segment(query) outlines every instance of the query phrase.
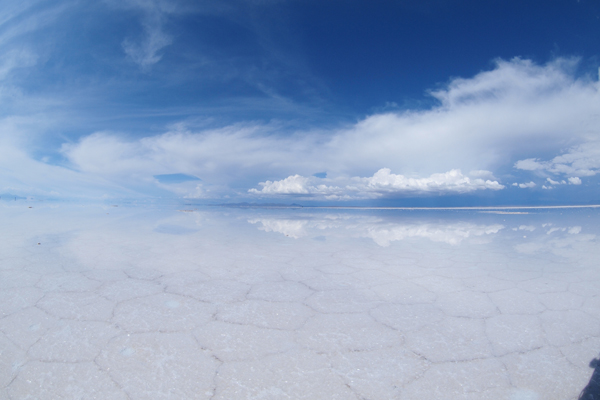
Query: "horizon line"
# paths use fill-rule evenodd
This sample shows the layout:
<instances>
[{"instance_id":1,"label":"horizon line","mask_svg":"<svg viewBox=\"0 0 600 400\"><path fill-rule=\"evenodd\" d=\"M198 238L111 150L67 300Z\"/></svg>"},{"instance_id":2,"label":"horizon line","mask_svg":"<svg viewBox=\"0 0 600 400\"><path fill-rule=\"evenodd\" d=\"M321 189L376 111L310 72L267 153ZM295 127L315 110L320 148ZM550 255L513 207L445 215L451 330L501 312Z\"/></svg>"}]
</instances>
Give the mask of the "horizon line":
<instances>
[{"instance_id":1,"label":"horizon line","mask_svg":"<svg viewBox=\"0 0 600 400\"><path fill-rule=\"evenodd\" d=\"M392 207L362 206L313 206L291 205L276 205L272 204L268 205L252 204L243 205L235 204L219 204L215 205L208 205L213 206L237 208L307 208L330 209L361 209L384 210L495 210L544 209L567 209L590 208L600 208L600 204L588 205L570 205L548 206L474 206L452 207Z\"/></svg>"}]
</instances>

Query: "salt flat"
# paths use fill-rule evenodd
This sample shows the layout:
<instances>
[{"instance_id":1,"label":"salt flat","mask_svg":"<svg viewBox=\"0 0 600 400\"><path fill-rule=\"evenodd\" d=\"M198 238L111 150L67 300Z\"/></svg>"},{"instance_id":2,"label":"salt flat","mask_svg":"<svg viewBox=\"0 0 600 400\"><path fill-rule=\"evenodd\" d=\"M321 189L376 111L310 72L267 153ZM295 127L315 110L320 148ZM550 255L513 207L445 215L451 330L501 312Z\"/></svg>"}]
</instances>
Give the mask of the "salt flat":
<instances>
[{"instance_id":1,"label":"salt flat","mask_svg":"<svg viewBox=\"0 0 600 400\"><path fill-rule=\"evenodd\" d=\"M600 213L597 209L529 210L522 214L492 214L469 210L384 210L252 209L82 206L17 203L0 205L3 224L0 259L0 399L498 399L517 400L576 399L594 372L589 365L600 350L600 247L598 243Z\"/></svg>"}]
</instances>

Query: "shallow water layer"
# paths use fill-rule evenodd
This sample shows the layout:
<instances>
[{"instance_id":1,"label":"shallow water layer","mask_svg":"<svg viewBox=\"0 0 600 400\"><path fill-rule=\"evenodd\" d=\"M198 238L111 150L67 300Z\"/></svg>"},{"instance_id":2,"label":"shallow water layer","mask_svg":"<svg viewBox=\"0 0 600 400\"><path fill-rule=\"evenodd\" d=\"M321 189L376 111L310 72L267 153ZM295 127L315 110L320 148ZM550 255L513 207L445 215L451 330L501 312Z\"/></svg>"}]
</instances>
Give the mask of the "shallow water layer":
<instances>
[{"instance_id":1,"label":"shallow water layer","mask_svg":"<svg viewBox=\"0 0 600 400\"><path fill-rule=\"evenodd\" d=\"M0 206L3 223L0 262L0 399L505 399L514 400L577 399L595 371L589 366L600 350L600 247L598 243L600 211L595 209L524 210L508 212L395 210L244 209L206 208L179 210L153 207L52 206L37 203Z\"/></svg>"}]
</instances>

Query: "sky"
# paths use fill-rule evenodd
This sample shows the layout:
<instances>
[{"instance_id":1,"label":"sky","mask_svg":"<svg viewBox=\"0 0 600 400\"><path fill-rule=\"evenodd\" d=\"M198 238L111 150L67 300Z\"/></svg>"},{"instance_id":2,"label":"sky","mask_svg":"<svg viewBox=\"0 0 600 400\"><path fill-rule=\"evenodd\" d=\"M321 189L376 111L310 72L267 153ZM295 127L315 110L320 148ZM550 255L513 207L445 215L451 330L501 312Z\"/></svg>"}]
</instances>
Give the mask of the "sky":
<instances>
[{"instance_id":1,"label":"sky","mask_svg":"<svg viewBox=\"0 0 600 400\"><path fill-rule=\"evenodd\" d=\"M143 0L65 1L0 0L0 194L47 200L99 201L169 199L200 204L236 203L240 202L321 205L450 206L600 204L600 2L589 0L417 0Z\"/></svg>"}]
</instances>

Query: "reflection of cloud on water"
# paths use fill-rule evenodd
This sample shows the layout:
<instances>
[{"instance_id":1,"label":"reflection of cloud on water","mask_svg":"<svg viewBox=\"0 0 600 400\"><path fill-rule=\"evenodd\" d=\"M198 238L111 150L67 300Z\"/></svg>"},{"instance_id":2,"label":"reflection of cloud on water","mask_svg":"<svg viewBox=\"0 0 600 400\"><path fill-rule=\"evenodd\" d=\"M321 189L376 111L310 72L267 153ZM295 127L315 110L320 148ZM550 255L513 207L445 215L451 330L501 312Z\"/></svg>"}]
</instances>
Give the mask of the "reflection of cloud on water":
<instances>
[{"instance_id":1,"label":"reflection of cloud on water","mask_svg":"<svg viewBox=\"0 0 600 400\"><path fill-rule=\"evenodd\" d=\"M199 227L203 226L203 220L205 217L204 213L200 213L194 210L177 210L181 213L169 217L158 220L154 229L155 232L167 234L182 235L191 234L199 231Z\"/></svg>"},{"instance_id":2,"label":"reflection of cloud on water","mask_svg":"<svg viewBox=\"0 0 600 400\"><path fill-rule=\"evenodd\" d=\"M307 220L274 219L252 219L247 221L252 224L256 224L258 223L263 224L257 229L267 232L277 232L289 237L296 238L304 237L308 234L306 230Z\"/></svg>"},{"instance_id":3,"label":"reflection of cloud on water","mask_svg":"<svg viewBox=\"0 0 600 400\"><path fill-rule=\"evenodd\" d=\"M520 253L532 254L538 252L556 252L562 249L574 248L576 246L583 243L589 243L595 240L596 235L592 234L581 234L582 226L557 227L555 226L546 230L545 234L541 234L537 237L526 243L519 244L515 246L516 251ZM554 224L547 223L541 226L546 229Z\"/></svg>"},{"instance_id":4,"label":"reflection of cloud on water","mask_svg":"<svg viewBox=\"0 0 600 400\"><path fill-rule=\"evenodd\" d=\"M404 224L384 223L382 219L371 217L362 217L346 215L342 216L338 215L334 218L330 215L313 217L298 219L257 218L247 221L252 224L259 224L258 229L267 232L278 232L288 237L297 238L316 235L322 235L326 230L329 235L346 236L350 235L354 236L371 238L374 242L383 247L389 246L391 242L403 240L410 238L425 238L435 242L442 242L454 245L460 244L466 238L482 237L499 232L504 226L499 224L489 225L480 225L464 222L446 224L424 223Z\"/></svg>"},{"instance_id":5,"label":"reflection of cloud on water","mask_svg":"<svg viewBox=\"0 0 600 400\"><path fill-rule=\"evenodd\" d=\"M499 224L491 225L477 225L469 223L462 222L458 223L445 225L439 224L422 224L389 226L385 228L374 227L368 229L366 236L371 238L379 245L385 247L389 246L390 242L403 240L409 238L426 238L435 242L442 242L454 245L458 245L465 239L471 237L478 237L497 233L505 227Z\"/></svg>"},{"instance_id":6,"label":"reflection of cloud on water","mask_svg":"<svg viewBox=\"0 0 600 400\"><path fill-rule=\"evenodd\" d=\"M157 226L154 230L155 232L168 234L179 235L184 235L193 233L198 232L198 229L192 229L178 225L162 224Z\"/></svg>"},{"instance_id":7,"label":"reflection of cloud on water","mask_svg":"<svg viewBox=\"0 0 600 400\"><path fill-rule=\"evenodd\" d=\"M258 229L267 232L275 232L280 233L288 237L299 238L314 234L321 235L323 231L341 227L348 224L352 217L339 215L326 215L319 218L310 217L293 219L263 218L258 218L247 220L252 224L260 224ZM315 230L322 232L310 232Z\"/></svg>"}]
</instances>

